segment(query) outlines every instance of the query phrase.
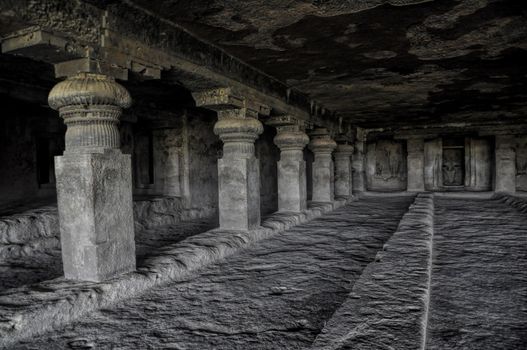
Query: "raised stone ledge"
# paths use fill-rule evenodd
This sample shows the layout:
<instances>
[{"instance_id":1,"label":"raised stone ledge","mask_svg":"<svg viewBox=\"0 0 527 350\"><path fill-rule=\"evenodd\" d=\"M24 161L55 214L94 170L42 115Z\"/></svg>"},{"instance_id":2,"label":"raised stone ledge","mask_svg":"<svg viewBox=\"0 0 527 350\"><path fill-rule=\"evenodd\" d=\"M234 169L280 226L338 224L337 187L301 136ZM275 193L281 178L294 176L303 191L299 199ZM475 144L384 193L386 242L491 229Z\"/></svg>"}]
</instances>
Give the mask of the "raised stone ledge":
<instances>
[{"instance_id":1,"label":"raised stone ledge","mask_svg":"<svg viewBox=\"0 0 527 350\"><path fill-rule=\"evenodd\" d=\"M523 213L527 214L527 199L523 198L516 197L516 196L504 193L497 193L492 196L492 199L506 204L518 210Z\"/></svg>"},{"instance_id":2,"label":"raised stone ledge","mask_svg":"<svg viewBox=\"0 0 527 350\"><path fill-rule=\"evenodd\" d=\"M332 204L313 204L313 207L301 213L279 214L273 215L262 222L262 228L248 232L212 230L188 238L176 244L163 248L157 256L147 259L136 271L102 283L68 281L60 278L0 293L0 348L64 325L95 309L106 307L118 301L135 296L153 287L176 281L208 265L235 253L255 242L272 236L295 225L303 223L344 205L346 201L338 201Z\"/></svg>"},{"instance_id":3,"label":"raised stone ledge","mask_svg":"<svg viewBox=\"0 0 527 350\"><path fill-rule=\"evenodd\" d=\"M359 349L363 350L396 349L400 350L413 349L421 349L425 340L429 298L434 217L433 194L419 194L402 219L396 232L377 255L375 261L366 267L347 299L328 322L313 344L312 349Z\"/></svg>"},{"instance_id":4,"label":"raised stone ledge","mask_svg":"<svg viewBox=\"0 0 527 350\"><path fill-rule=\"evenodd\" d=\"M36 252L42 252L60 248L58 213L56 205L48 205L35 209L27 210L17 214L0 217L0 260L30 255ZM213 208L186 209L180 197L156 197L154 198L144 198L134 201L133 207L136 232L141 230L163 225L169 225L188 220L199 218L212 217L217 209Z\"/></svg>"}]
</instances>

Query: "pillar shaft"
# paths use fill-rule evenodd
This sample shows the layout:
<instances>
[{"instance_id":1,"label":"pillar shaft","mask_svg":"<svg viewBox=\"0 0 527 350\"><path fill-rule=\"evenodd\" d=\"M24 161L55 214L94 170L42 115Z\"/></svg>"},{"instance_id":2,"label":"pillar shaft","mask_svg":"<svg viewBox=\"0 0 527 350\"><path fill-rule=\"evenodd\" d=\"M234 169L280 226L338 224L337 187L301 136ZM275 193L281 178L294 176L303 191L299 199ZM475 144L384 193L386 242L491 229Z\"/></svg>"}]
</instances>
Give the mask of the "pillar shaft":
<instances>
[{"instance_id":1,"label":"pillar shaft","mask_svg":"<svg viewBox=\"0 0 527 350\"><path fill-rule=\"evenodd\" d=\"M364 154L365 143L362 139L362 134L358 133L356 142L355 143L355 152L353 156L353 160L352 164L353 170L353 179L354 191L362 192L366 191L365 180Z\"/></svg>"},{"instance_id":2,"label":"pillar shaft","mask_svg":"<svg viewBox=\"0 0 527 350\"><path fill-rule=\"evenodd\" d=\"M407 150L408 154L407 159L407 190L411 192L422 192L425 190L424 181L424 138L412 138L407 140Z\"/></svg>"},{"instance_id":3,"label":"pillar shaft","mask_svg":"<svg viewBox=\"0 0 527 350\"><path fill-rule=\"evenodd\" d=\"M334 166L332 158L332 152L336 147L336 143L331 138L325 129L316 129L312 136L312 140L309 145L309 147L314 154L314 160L312 168L313 176L313 193L312 200L315 202L333 202L334 198Z\"/></svg>"},{"instance_id":4,"label":"pillar shaft","mask_svg":"<svg viewBox=\"0 0 527 350\"><path fill-rule=\"evenodd\" d=\"M336 150L334 154L335 160L335 196L343 198L350 198L352 195L352 168L351 159L353 152L353 146L348 144L338 144Z\"/></svg>"},{"instance_id":5,"label":"pillar shaft","mask_svg":"<svg viewBox=\"0 0 527 350\"><path fill-rule=\"evenodd\" d=\"M308 136L302 131L293 126L287 127L277 127L278 133L274 140L275 144L279 147L281 151L280 160L277 167L278 173L278 207L280 211L300 212L307 208L306 166L304 159L303 150L309 141Z\"/></svg>"},{"instance_id":6,"label":"pillar shaft","mask_svg":"<svg viewBox=\"0 0 527 350\"><path fill-rule=\"evenodd\" d=\"M109 77L97 74L81 73L58 84L51 91L49 97L49 105L58 111L67 126L66 139L66 148L63 156L56 157L55 162L63 264L66 278L77 280L101 281L120 274L135 270L135 249L132 201L131 166L130 156L121 154L118 126L121 109L127 107L132 103L127 90Z\"/></svg>"},{"instance_id":7,"label":"pillar shaft","mask_svg":"<svg viewBox=\"0 0 527 350\"><path fill-rule=\"evenodd\" d=\"M247 111L243 108L236 110L218 111L218 121L214 127L214 131L223 142L223 156L218 162L219 202L219 220L221 229L246 231L258 227L260 223L260 184L259 163L255 155L254 142L263 131L263 125L255 118L247 115Z\"/></svg>"},{"instance_id":8,"label":"pillar shaft","mask_svg":"<svg viewBox=\"0 0 527 350\"><path fill-rule=\"evenodd\" d=\"M495 154L495 192L503 192L514 193L516 190L516 156L513 143L514 137L510 135L496 135L495 146L496 147Z\"/></svg>"}]
</instances>

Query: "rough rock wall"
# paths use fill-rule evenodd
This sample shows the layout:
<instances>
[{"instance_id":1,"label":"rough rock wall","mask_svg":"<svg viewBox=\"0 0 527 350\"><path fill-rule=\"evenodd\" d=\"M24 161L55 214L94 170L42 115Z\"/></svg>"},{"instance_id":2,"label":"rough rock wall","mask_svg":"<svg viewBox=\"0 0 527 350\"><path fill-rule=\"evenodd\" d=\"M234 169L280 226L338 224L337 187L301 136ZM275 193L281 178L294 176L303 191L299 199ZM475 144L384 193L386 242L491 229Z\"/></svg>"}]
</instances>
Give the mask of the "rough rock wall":
<instances>
[{"instance_id":1,"label":"rough rock wall","mask_svg":"<svg viewBox=\"0 0 527 350\"><path fill-rule=\"evenodd\" d=\"M27 104L10 99L5 100L1 99L4 111L0 120L0 209L29 199L54 195L54 175L52 159L54 155L62 154L64 132L62 123L58 117L47 109L37 105ZM45 170L38 171L39 167ZM39 182L44 184L39 186Z\"/></svg>"},{"instance_id":2,"label":"rough rock wall","mask_svg":"<svg viewBox=\"0 0 527 350\"><path fill-rule=\"evenodd\" d=\"M260 208L263 215L277 211L278 207L277 188L277 163L280 158L280 150L273 144L273 139L276 133L274 128L266 126L263 133L256 142L255 147L256 155L260 163Z\"/></svg>"}]
</instances>

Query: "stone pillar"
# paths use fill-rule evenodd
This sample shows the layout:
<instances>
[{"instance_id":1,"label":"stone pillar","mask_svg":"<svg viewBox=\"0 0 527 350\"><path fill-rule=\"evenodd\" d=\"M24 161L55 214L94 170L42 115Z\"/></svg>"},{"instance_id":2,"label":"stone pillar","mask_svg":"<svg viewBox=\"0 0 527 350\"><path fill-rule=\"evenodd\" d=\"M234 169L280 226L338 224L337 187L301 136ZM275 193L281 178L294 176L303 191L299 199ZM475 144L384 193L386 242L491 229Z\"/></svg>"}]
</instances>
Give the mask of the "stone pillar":
<instances>
[{"instance_id":1,"label":"stone pillar","mask_svg":"<svg viewBox=\"0 0 527 350\"><path fill-rule=\"evenodd\" d=\"M354 146L346 143L338 143L335 154L335 196L347 199L351 198L353 189L352 184L352 165L351 158L353 154Z\"/></svg>"},{"instance_id":2,"label":"stone pillar","mask_svg":"<svg viewBox=\"0 0 527 350\"><path fill-rule=\"evenodd\" d=\"M263 126L257 118L258 114L246 108L218 111L218 121L214 127L214 132L223 142L223 156L218 162L219 202L219 215L220 229L246 231L260 226L260 187L259 164L258 160L255 156L254 142L263 131Z\"/></svg>"},{"instance_id":3,"label":"stone pillar","mask_svg":"<svg viewBox=\"0 0 527 350\"><path fill-rule=\"evenodd\" d=\"M131 100L129 93L111 77L98 74L80 73L57 84L49 93L49 105L58 111L67 126L64 155L55 158L62 253L65 277L74 280L101 281L117 275L135 270L135 250L132 199L131 164L130 155L123 155L120 150L120 136L118 125L122 109L130 106Z\"/></svg>"},{"instance_id":4,"label":"stone pillar","mask_svg":"<svg viewBox=\"0 0 527 350\"><path fill-rule=\"evenodd\" d=\"M279 211L300 212L307 209L306 165L304 160L303 151L309 140L308 136L305 133L299 126L294 125L292 126L281 126L277 127L277 135L274 139L274 143L281 149L280 160L277 168L278 176L278 205Z\"/></svg>"},{"instance_id":5,"label":"stone pillar","mask_svg":"<svg viewBox=\"0 0 527 350\"><path fill-rule=\"evenodd\" d=\"M503 192L512 193L516 192L516 157L514 147L514 143L515 139L514 136L508 135L496 135L495 144L495 192Z\"/></svg>"},{"instance_id":6,"label":"stone pillar","mask_svg":"<svg viewBox=\"0 0 527 350\"><path fill-rule=\"evenodd\" d=\"M310 150L314 153L313 171L313 191L312 202L333 202L334 198L334 165L332 159L332 153L336 147L336 143L330 136L326 129L322 128L317 128L311 135L312 139L309 145Z\"/></svg>"},{"instance_id":7,"label":"stone pillar","mask_svg":"<svg viewBox=\"0 0 527 350\"><path fill-rule=\"evenodd\" d=\"M425 190L424 181L424 138L409 138L407 141L407 191L412 192L422 192Z\"/></svg>"},{"instance_id":8,"label":"stone pillar","mask_svg":"<svg viewBox=\"0 0 527 350\"><path fill-rule=\"evenodd\" d=\"M363 192L366 190L365 181L365 164L364 166L365 159L364 155L365 149L365 144L364 140L365 136L363 130L359 128L357 131L357 139L356 139L352 165L353 169L353 190L356 192Z\"/></svg>"}]
</instances>

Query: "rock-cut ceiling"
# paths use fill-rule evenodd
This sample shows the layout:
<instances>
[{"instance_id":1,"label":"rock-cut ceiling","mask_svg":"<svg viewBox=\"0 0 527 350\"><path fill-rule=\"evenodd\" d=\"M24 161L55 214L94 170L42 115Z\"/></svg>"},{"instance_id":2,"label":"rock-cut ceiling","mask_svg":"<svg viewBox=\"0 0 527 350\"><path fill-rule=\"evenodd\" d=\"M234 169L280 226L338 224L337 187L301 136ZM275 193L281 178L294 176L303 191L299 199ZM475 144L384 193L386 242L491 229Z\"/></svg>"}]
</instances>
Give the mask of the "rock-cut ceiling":
<instances>
[{"instance_id":1,"label":"rock-cut ceiling","mask_svg":"<svg viewBox=\"0 0 527 350\"><path fill-rule=\"evenodd\" d=\"M527 119L527 0L437 0L433 1L389 0L168 0L159 1L132 0L136 4L181 25L197 35L269 74L306 93L345 119L363 127L377 127L389 124L399 126L443 123L516 122Z\"/></svg>"}]
</instances>

